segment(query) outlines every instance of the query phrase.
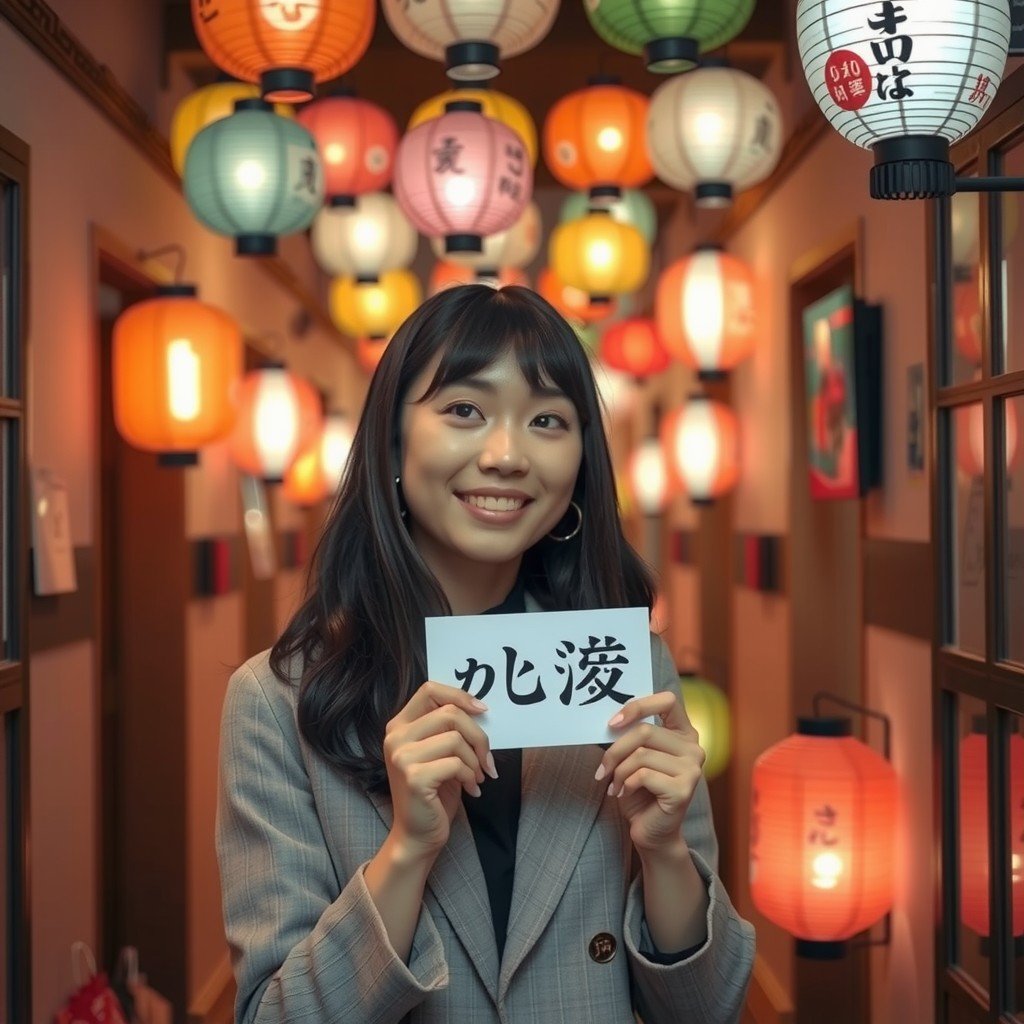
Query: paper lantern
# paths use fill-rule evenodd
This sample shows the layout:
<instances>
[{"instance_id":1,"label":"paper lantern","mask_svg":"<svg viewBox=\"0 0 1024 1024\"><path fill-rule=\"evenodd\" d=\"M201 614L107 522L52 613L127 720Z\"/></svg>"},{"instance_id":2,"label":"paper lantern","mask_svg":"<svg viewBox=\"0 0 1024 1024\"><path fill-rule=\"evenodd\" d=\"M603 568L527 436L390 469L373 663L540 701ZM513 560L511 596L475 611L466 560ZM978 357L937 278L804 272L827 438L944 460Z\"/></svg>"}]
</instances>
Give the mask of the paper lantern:
<instances>
[{"instance_id":1,"label":"paper lantern","mask_svg":"<svg viewBox=\"0 0 1024 1024\"><path fill-rule=\"evenodd\" d=\"M243 99L260 99L259 87L248 83L233 81L215 82L200 88L187 95L177 106L172 117L170 128L170 147L173 166L179 175L183 175L186 155L195 136L209 124L233 114L236 101ZM272 108L278 116L294 117L294 108L287 104L277 104Z\"/></svg>"},{"instance_id":2,"label":"paper lantern","mask_svg":"<svg viewBox=\"0 0 1024 1024\"><path fill-rule=\"evenodd\" d=\"M617 79L607 76L597 76L589 85L558 100L549 112L544 125L544 153L547 166L556 179L568 188L588 190L592 202L603 202L620 198L622 188L638 188L650 180L653 172L645 147L645 124L649 103L645 95L617 84Z\"/></svg>"},{"instance_id":3,"label":"paper lantern","mask_svg":"<svg viewBox=\"0 0 1024 1024\"><path fill-rule=\"evenodd\" d=\"M663 423L661 436L671 479L684 489L694 504L706 505L729 492L738 480L739 472L738 427L735 415L728 407L703 395L691 395L685 406L666 417Z\"/></svg>"},{"instance_id":4,"label":"paper lantern","mask_svg":"<svg viewBox=\"0 0 1024 1024\"><path fill-rule=\"evenodd\" d=\"M356 340L356 358L362 370L370 376L374 373L382 358L385 350L390 340L389 338L371 338L363 337Z\"/></svg>"},{"instance_id":5,"label":"paper lantern","mask_svg":"<svg viewBox=\"0 0 1024 1024\"><path fill-rule=\"evenodd\" d=\"M240 390L237 421L231 439L231 455L239 470L270 482L281 482L286 471L296 457L310 445L322 429L322 417L319 397L310 384L278 364L252 371L246 375Z\"/></svg>"},{"instance_id":6,"label":"paper lantern","mask_svg":"<svg viewBox=\"0 0 1024 1024\"><path fill-rule=\"evenodd\" d=\"M630 455L627 467L627 476L631 493L644 514L650 516L660 515L666 507L671 496L671 487L664 452L657 438L647 438Z\"/></svg>"},{"instance_id":7,"label":"paper lantern","mask_svg":"<svg viewBox=\"0 0 1024 1024\"><path fill-rule=\"evenodd\" d=\"M299 506L312 506L335 493L339 487L346 468L353 440L353 431L346 417L333 413L325 417L321 434L298 456L285 473L283 492L288 499Z\"/></svg>"},{"instance_id":8,"label":"paper lantern","mask_svg":"<svg viewBox=\"0 0 1024 1024\"><path fill-rule=\"evenodd\" d=\"M614 369L629 373L639 380L666 370L671 360L662 343L655 322L648 317L631 317L609 326L603 333L600 349L601 359Z\"/></svg>"},{"instance_id":9,"label":"paper lantern","mask_svg":"<svg viewBox=\"0 0 1024 1024\"><path fill-rule=\"evenodd\" d=\"M460 252L446 253L444 239L439 237L431 239L432 250L438 259L463 265L471 269L487 272L492 278L499 269L522 268L534 260L539 250L543 234L539 208L536 203L531 201L514 224L509 229L481 238L481 252Z\"/></svg>"},{"instance_id":10,"label":"paper lantern","mask_svg":"<svg viewBox=\"0 0 1024 1024\"><path fill-rule=\"evenodd\" d=\"M979 274L977 266L971 271L967 271L965 277L954 281L953 286L953 335L955 344L958 350L972 365L980 367L982 360L983 309L981 303Z\"/></svg>"},{"instance_id":11,"label":"paper lantern","mask_svg":"<svg viewBox=\"0 0 1024 1024\"><path fill-rule=\"evenodd\" d=\"M408 132L399 144L393 187L396 199L411 222L427 237L444 236L447 252L481 252L482 238L513 226L531 198L533 175L521 140L508 127L482 115L479 103L455 101L448 104L445 114Z\"/></svg>"},{"instance_id":12,"label":"paper lantern","mask_svg":"<svg viewBox=\"0 0 1024 1024\"><path fill-rule=\"evenodd\" d=\"M361 283L350 277L338 277L330 283L328 299L331 317L342 332L354 337L388 338L416 310L423 298L418 278L409 270L390 270L381 274L378 283Z\"/></svg>"},{"instance_id":13,"label":"paper lantern","mask_svg":"<svg viewBox=\"0 0 1024 1024\"><path fill-rule=\"evenodd\" d=\"M605 211L595 211L580 220L560 225L553 231L549 245L549 258L554 271L563 282L589 294L592 300L606 301L609 296L636 291L645 281L649 267L649 250L638 230L629 225L618 223Z\"/></svg>"},{"instance_id":14,"label":"paper lantern","mask_svg":"<svg viewBox=\"0 0 1024 1024\"><path fill-rule=\"evenodd\" d=\"M763 181L777 165L783 142L781 114L773 93L761 81L746 72L726 67L708 67L668 80L657 89L651 99L645 140L656 175L674 188L694 192L698 208L720 208L730 205L734 194Z\"/></svg>"},{"instance_id":15,"label":"paper lantern","mask_svg":"<svg viewBox=\"0 0 1024 1024\"><path fill-rule=\"evenodd\" d=\"M565 284L552 268L544 268L538 278L538 292L568 320L588 324L608 319L615 314L619 301L613 296L609 301L593 302L585 291Z\"/></svg>"},{"instance_id":16,"label":"paper lantern","mask_svg":"<svg viewBox=\"0 0 1024 1024\"><path fill-rule=\"evenodd\" d=\"M316 216L312 224L311 245L315 261L326 274L333 276L354 276L361 282L374 283L383 272L408 266L415 257L419 237L391 195L383 192L361 194L353 207L324 207Z\"/></svg>"},{"instance_id":17,"label":"paper lantern","mask_svg":"<svg viewBox=\"0 0 1024 1024\"><path fill-rule=\"evenodd\" d=\"M800 719L797 733L766 750L753 767L750 854L750 891L754 904L766 917L795 936L797 955L829 960L844 955L846 940L881 919L893 907L894 863L893 840L897 824L897 780L890 762L850 735L849 719Z\"/></svg>"},{"instance_id":18,"label":"paper lantern","mask_svg":"<svg viewBox=\"0 0 1024 1024\"><path fill-rule=\"evenodd\" d=\"M720 377L731 370L751 353L755 340L756 322L754 306L755 285L752 271L739 259L712 247L702 247L693 254L670 265L659 278L655 302L655 317L663 343L671 355L698 371L702 379Z\"/></svg>"},{"instance_id":19,"label":"paper lantern","mask_svg":"<svg viewBox=\"0 0 1024 1024\"><path fill-rule=\"evenodd\" d=\"M269 104L257 99L237 101L234 114L210 124L195 137L187 153L183 183L185 196L195 216L212 231L235 238L237 255L274 255L277 237L306 229L324 201L322 170L314 141L307 130L292 120L274 114Z\"/></svg>"},{"instance_id":20,"label":"paper lantern","mask_svg":"<svg viewBox=\"0 0 1024 1024\"><path fill-rule=\"evenodd\" d=\"M615 48L634 55L644 54L648 70L655 73L674 74L688 70L696 64L700 53L719 48L739 34L748 21L754 8L754 0L589 0L584 6L591 24L601 38Z\"/></svg>"},{"instance_id":21,"label":"paper lantern","mask_svg":"<svg viewBox=\"0 0 1024 1024\"><path fill-rule=\"evenodd\" d=\"M191 0L192 20L200 45L214 64L237 79L260 84L263 96L273 101L300 102L311 98L316 83L342 76L363 56L373 33L376 10L374 0L305 0L301 2L268 2L264 0Z\"/></svg>"},{"instance_id":22,"label":"paper lantern","mask_svg":"<svg viewBox=\"0 0 1024 1024\"><path fill-rule=\"evenodd\" d=\"M622 195L618 198L613 198L604 204L615 221L635 227L640 232L648 246L652 245L655 239L657 230L657 216L654 205L643 191L628 188L622 190ZM589 195L584 192L575 192L566 199L561 208L559 219L561 223L575 221L587 215L590 209Z\"/></svg>"},{"instance_id":23,"label":"paper lantern","mask_svg":"<svg viewBox=\"0 0 1024 1024\"><path fill-rule=\"evenodd\" d=\"M955 192L954 171L949 161L949 145L973 129L990 104L999 86L1007 57L1010 32L1009 4L980 3L975 0L945 0L941 3L864 4L861 0L797 0L796 36L806 78L814 98L834 128L852 143L875 152L875 165L871 171L871 195L875 198L929 198Z\"/></svg>"},{"instance_id":24,"label":"paper lantern","mask_svg":"<svg viewBox=\"0 0 1024 1024\"><path fill-rule=\"evenodd\" d=\"M962 472L971 477L983 478L985 461L984 444L984 407L979 401L957 407L954 413L957 464ZM1018 422L1016 409L1013 400L1004 403L1005 416L1004 437L1006 470L1010 469L1016 459L1018 444ZM980 379L980 374L976 374L974 379Z\"/></svg>"},{"instance_id":25,"label":"paper lantern","mask_svg":"<svg viewBox=\"0 0 1024 1024\"><path fill-rule=\"evenodd\" d=\"M458 81L485 81L499 74L499 60L517 55L537 45L548 32L558 11L558 0L475 0L471 3L461 3L456 0L433 0L429 3L410 3L406 0L382 0L382 8L389 25L400 42L414 52L431 59L445 62L447 76Z\"/></svg>"},{"instance_id":26,"label":"paper lantern","mask_svg":"<svg viewBox=\"0 0 1024 1024\"><path fill-rule=\"evenodd\" d=\"M444 260L439 260L435 264L431 274L427 295L432 296L447 288L474 283L487 284L495 288L505 287L511 285L528 286L527 277L522 271L514 268L503 268L495 274L484 271L476 271L469 267Z\"/></svg>"},{"instance_id":27,"label":"paper lantern","mask_svg":"<svg viewBox=\"0 0 1024 1024\"><path fill-rule=\"evenodd\" d=\"M988 752L985 717L979 715L972 724L972 731L960 741L958 774L959 782L959 840L960 920L982 938L990 936L988 794ZM1010 820L1009 824L1011 883L1012 930L1015 937L1024 935L1024 737L1014 731L1009 738L1009 759L1008 778Z\"/></svg>"},{"instance_id":28,"label":"paper lantern","mask_svg":"<svg viewBox=\"0 0 1024 1024\"><path fill-rule=\"evenodd\" d=\"M727 766L731 751L731 717L727 697L720 688L708 679L702 678L691 672L680 674L680 686L683 704L688 717L698 733L699 743L704 750L706 757L703 769L705 777L710 780L721 774Z\"/></svg>"},{"instance_id":29,"label":"paper lantern","mask_svg":"<svg viewBox=\"0 0 1024 1024\"><path fill-rule=\"evenodd\" d=\"M296 118L310 133L316 143L323 167L326 201L331 206L352 206L357 196L382 190L390 183L398 140L398 129L392 116L380 106L352 95L336 95L317 100L303 107Z\"/></svg>"},{"instance_id":30,"label":"paper lantern","mask_svg":"<svg viewBox=\"0 0 1024 1024\"><path fill-rule=\"evenodd\" d=\"M226 313L197 299L194 285L180 284L159 287L157 296L132 305L119 316L113 328L112 354L114 419L118 430L128 443L141 450L178 455L181 462L193 462L196 449L228 435L236 418L232 395L242 374L242 338L237 324Z\"/></svg>"},{"instance_id":31,"label":"paper lantern","mask_svg":"<svg viewBox=\"0 0 1024 1024\"><path fill-rule=\"evenodd\" d=\"M458 101L470 101L479 103L483 115L503 124L520 137L527 153L532 168L536 166L538 155L537 131L531 116L524 105L512 97L487 87L473 88L464 86L454 90L450 90L426 100L417 107L410 119L407 128L411 130L428 121L442 116L448 103Z\"/></svg>"}]
</instances>

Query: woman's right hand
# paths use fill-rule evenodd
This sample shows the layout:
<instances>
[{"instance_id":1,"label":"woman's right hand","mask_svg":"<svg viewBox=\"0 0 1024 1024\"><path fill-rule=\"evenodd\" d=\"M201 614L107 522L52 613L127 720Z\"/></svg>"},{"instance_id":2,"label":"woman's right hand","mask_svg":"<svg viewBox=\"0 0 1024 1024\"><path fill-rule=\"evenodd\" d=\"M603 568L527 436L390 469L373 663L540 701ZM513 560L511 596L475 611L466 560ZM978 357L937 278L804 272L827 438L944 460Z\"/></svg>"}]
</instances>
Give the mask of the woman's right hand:
<instances>
[{"instance_id":1,"label":"woman's right hand","mask_svg":"<svg viewBox=\"0 0 1024 1024\"><path fill-rule=\"evenodd\" d=\"M383 750L394 812L392 836L411 857L433 861L445 844L464 789L475 797L480 795L479 785L485 773L497 778L487 736L473 719L487 708L461 689L432 681L424 682L399 713L387 723Z\"/></svg>"}]
</instances>

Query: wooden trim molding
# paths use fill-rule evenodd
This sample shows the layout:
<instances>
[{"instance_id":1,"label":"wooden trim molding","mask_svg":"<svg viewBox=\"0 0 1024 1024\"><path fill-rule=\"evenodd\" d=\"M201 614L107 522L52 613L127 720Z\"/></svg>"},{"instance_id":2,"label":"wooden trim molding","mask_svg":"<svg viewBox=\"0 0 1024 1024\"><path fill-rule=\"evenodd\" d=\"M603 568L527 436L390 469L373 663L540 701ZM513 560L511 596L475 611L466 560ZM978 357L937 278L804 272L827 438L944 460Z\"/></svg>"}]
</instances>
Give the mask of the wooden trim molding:
<instances>
[{"instance_id":1,"label":"wooden trim molding","mask_svg":"<svg viewBox=\"0 0 1024 1024\"><path fill-rule=\"evenodd\" d=\"M864 537L863 541L864 573L864 624L880 627L930 642L933 636L934 562L932 545L927 542L915 542Z\"/></svg>"},{"instance_id":2,"label":"wooden trim molding","mask_svg":"<svg viewBox=\"0 0 1024 1024\"><path fill-rule=\"evenodd\" d=\"M794 1024L795 1019L793 1002L764 959L758 953L755 958L751 982L747 997L746 1010L757 1024Z\"/></svg>"},{"instance_id":3,"label":"wooden trim molding","mask_svg":"<svg viewBox=\"0 0 1024 1024\"><path fill-rule=\"evenodd\" d=\"M100 63L63 22L45 0L0 0L0 14L76 89L147 158L157 171L179 190L182 183L172 164L168 141L152 123L144 110L104 64ZM338 331L323 305L280 257L263 257L253 261L275 282L294 297L313 319L350 352L354 354L354 341Z\"/></svg>"}]
</instances>

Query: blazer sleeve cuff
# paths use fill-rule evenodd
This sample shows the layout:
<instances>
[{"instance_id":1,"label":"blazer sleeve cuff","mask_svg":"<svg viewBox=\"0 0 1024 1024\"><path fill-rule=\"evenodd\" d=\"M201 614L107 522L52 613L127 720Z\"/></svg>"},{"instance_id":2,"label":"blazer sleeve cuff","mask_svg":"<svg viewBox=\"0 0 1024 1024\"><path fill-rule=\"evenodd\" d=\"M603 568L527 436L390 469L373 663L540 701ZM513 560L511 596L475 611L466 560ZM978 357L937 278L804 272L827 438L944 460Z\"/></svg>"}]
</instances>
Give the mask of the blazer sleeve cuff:
<instances>
[{"instance_id":1,"label":"blazer sleeve cuff","mask_svg":"<svg viewBox=\"0 0 1024 1024\"><path fill-rule=\"evenodd\" d=\"M707 934L705 942L688 957L672 964L654 962L645 954L658 953L645 922L641 872L633 879L627 894L623 934L631 969L641 1001L641 1014L646 1024L659 1024L685 1018L699 1024L729 1024L739 1019L752 970L754 955L754 929L737 914L721 882L698 852L691 849L691 858L707 888L709 900L706 922Z\"/></svg>"}]
</instances>

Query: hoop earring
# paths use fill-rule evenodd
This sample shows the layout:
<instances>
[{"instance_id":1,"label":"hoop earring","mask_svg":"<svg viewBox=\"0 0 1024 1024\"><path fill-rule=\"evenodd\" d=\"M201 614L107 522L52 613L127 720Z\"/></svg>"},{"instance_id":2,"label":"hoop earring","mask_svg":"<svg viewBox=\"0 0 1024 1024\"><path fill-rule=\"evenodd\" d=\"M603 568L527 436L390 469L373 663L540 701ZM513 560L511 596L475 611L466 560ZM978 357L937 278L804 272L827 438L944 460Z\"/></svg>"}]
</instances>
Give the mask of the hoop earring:
<instances>
[{"instance_id":1,"label":"hoop earring","mask_svg":"<svg viewBox=\"0 0 1024 1024\"><path fill-rule=\"evenodd\" d=\"M558 542L565 542L570 540L580 532L583 521L583 513L580 505L574 501L570 501L570 507L576 510L578 518L575 528L569 533L563 536L556 535L552 532L547 533L547 537L552 540Z\"/></svg>"},{"instance_id":2,"label":"hoop earring","mask_svg":"<svg viewBox=\"0 0 1024 1024\"><path fill-rule=\"evenodd\" d=\"M401 496L399 492L400 482L400 476L396 476L394 479L396 491L396 495L398 502L400 511L400 515L402 519L406 518L408 510L402 505Z\"/></svg>"}]
</instances>

